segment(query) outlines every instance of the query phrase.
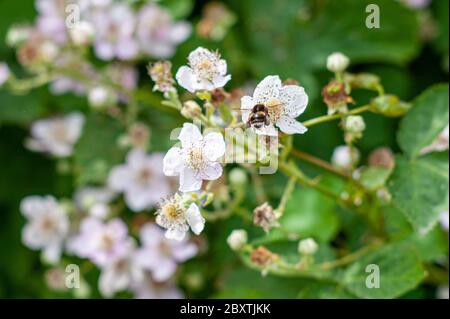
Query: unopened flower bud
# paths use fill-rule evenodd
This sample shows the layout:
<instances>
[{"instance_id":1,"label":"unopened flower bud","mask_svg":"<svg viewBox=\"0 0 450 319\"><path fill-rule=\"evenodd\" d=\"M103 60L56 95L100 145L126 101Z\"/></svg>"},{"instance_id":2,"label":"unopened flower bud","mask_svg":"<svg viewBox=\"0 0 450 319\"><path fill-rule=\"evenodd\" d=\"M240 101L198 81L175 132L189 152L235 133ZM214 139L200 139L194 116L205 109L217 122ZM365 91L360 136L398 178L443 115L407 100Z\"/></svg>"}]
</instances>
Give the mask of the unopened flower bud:
<instances>
[{"instance_id":1,"label":"unopened flower bud","mask_svg":"<svg viewBox=\"0 0 450 319\"><path fill-rule=\"evenodd\" d=\"M339 73L344 71L349 65L350 61L348 57L342 53L338 52L335 52L328 56L327 61L327 69L332 72Z\"/></svg>"},{"instance_id":2,"label":"unopened flower bud","mask_svg":"<svg viewBox=\"0 0 450 319\"><path fill-rule=\"evenodd\" d=\"M95 33L94 26L93 28L92 24L86 21L83 21L76 23L73 27L69 29L69 33L72 41L75 45L80 46L88 45L89 44L93 41Z\"/></svg>"},{"instance_id":3,"label":"unopened flower bud","mask_svg":"<svg viewBox=\"0 0 450 319\"><path fill-rule=\"evenodd\" d=\"M395 159L393 154L390 148L386 147L380 147L371 152L368 158L368 162L370 166L383 167L388 169L392 169L394 167L395 163Z\"/></svg>"},{"instance_id":4,"label":"unopened flower bud","mask_svg":"<svg viewBox=\"0 0 450 319\"><path fill-rule=\"evenodd\" d=\"M335 148L331 159L332 165L340 169L347 170L351 169L352 166L357 164L358 163L360 158L360 154L358 150L355 148L351 148L346 145L342 145Z\"/></svg>"},{"instance_id":5,"label":"unopened flower bud","mask_svg":"<svg viewBox=\"0 0 450 319\"><path fill-rule=\"evenodd\" d=\"M8 65L5 63L1 63L0 61L0 87L9 79L10 73Z\"/></svg>"},{"instance_id":6,"label":"unopened flower bud","mask_svg":"<svg viewBox=\"0 0 450 319\"><path fill-rule=\"evenodd\" d=\"M265 232L267 232L271 229L275 227L279 227L278 216L277 212L273 210L272 206L270 206L267 202L255 208L253 214L253 220L254 224L264 229Z\"/></svg>"},{"instance_id":7,"label":"unopened flower bud","mask_svg":"<svg viewBox=\"0 0 450 319\"><path fill-rule=\"evenodd\" d=\"M235 250L239 250L246 245L248 240L248 236L246 231L242 229L237 229L239 230L233 230L227 239L227 242L231 249Z\"/></svg>"},{"instance_id":8,"label":"unopened flower bud","mask_svg":"<svg viewBox=\"0 0 450 319\"><path fill-rule=\"evenodd\" d=\"M345 119L344 124L344 130L351 133L360 135L365 130L366 126L363 117L358 115L353 115L355 116L349 116Z\"/></svg>"},{"instance_id":9,"label":"unopened flower bud","mask_svg":"<svg viewBox=\"0 0 450 319\"><path fill-rule=\"evenodd\" d=\"M357 74L346 74L345 78L345 82L349 83L352 88L355 89L361 89L376 90L380 89L381 85L379 77L373 74L367 73L361 73Z\"/></svg>"},{"instance_id":10,"label":"unopened flower bud","mask_svg":"<svg viewBox=\"0 0 450 319\"><path fill-rule=\"evenodd\" d=\"M244 170L240 168L234 168L230 171L229 175L229 179L231 184L239 186L245 185L246 184L248 179L245 170Z\"/></svg>"},{"instance_id":11,"label":"unopened flower bud","mask_svg":"<svg viewBox=\"0 0 450 319\"><path fill-rule=\"evenodd\" d=\"M199 117L202 112L201 108L195 101L189 100L184 103L181 112L181 114L185 117L189 119L194 119L198 117Z\"/></svg>"},{"instance_id":12,"label":"unopened flower bud","mask_svg":"<svg viewBox=\"0 0 450 319\"><path fill-rule=\"evenodd\" d=\"M58 267L54 267L46 271L44 277L45 275L45 281L48 287L53 290L58 291L62 291L67 290L66 283L66 274L63 269L62 269Z\"/></svg>"},{"instance_id":13,"label":"unopened flower bud","mask_svg":"<svg viewBox=\"0 0 450 319\"><path fill-rule=\"evenodd\" d=\"M116 103L117 99L116 95L107 88L102 86L97 86L90 90L88 94L88 100L91 107L95 109L101 109L106 107L111 106Z\"/></svg>"},{"instance_id":14,"label":"unopened flower bud","mask_svg":"<svg viewBox=\"0 0 450 319\"><path fill-rule=\"evenodd\" d=\"M318 245L315 240L311 238L307 238L300 241L298 245L298 252L302 255L313 255L317 252L318 248Z\"/></svg>"},{"instance_id":15,"label":"unopened flower bud","mask_svg":"<svg viewBox=\"0 0 450 319\"><path fill-rule=\"evenodd\" d=\"M252 263L262 268L267 267L274 263L279 257L277 254L273 253L263 246L259 246L259 247L252 251L250 258L251 258Z\"/></svg>"},{"instance_id":16,"label":"unopened flower bud","mask_svg":"<svg viewBox=\"0 0 450 319\"><path fill-rule=\"evenodd\" d=\"M372 112L384 115L388 117L399 117L403 115L411 108L411 104L405 102L400 100L397 96L393 95L384 95L377 97L371 101L370 105L370 109Z\"/></svg>"},{"instance_id":17,"label":"unopened flower bud","mask_svg":"<svg viewBox=\"0 0 450 319\"><path fill-rule=\"evenodd\" d=\"M16 47L22 44L26 41L27 41L30 35L31 30L30 27L21 25L16 25L9 28L9 29L6 36L6 40L5 41L8 46L12 47Z\"/></svg>"},{"instance_id":18,"label":"unopened flower bud","mask_svg":"<svg viewBox=\"0 0 450 319\"><path fill-rule=\"evenodd\" d=\"M39 55L40 61L41 61L46 64L50 64L51 63L55 60L59 53L59 49L57 45L54 43L50 41L46 41L41 44L41 45L39 49Z\"/></svg>"}]
</instances>

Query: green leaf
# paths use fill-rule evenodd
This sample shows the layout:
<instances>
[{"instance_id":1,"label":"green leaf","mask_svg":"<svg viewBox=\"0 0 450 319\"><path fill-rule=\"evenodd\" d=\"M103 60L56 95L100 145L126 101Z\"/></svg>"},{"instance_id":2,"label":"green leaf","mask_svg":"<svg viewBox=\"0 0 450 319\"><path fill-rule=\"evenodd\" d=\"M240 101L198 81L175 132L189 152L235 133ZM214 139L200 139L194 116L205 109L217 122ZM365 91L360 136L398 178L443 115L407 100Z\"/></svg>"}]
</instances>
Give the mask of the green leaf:
<instances>
[{"instance_id":1,"label":"green leaf","mask_svg":"<svg viewBox=\"0 0 450 319\"><path fill-rule=\"evenodd\" d=\"M0 123L17 124L26 124L42 115L44 111L44 107L42 105L41 100L36 92L33 92L26 95L19 96L10 94L10 93L4 90L0 89Z\"/></svg>"},{"instance_id":2,"label":"green leaf","mask_svg":"<svg viewBox=\"0 0 450 319\"><path fill-rule=\"evenodd\" d=\"M391 169L380 167L371 166L371 167L364 168L361 172L361 175L359 180L364 187L368 190L373 191L378 189L384 186L392 171Z\"/></svg>"},{"instance_id":3,"label":"green leaf","mask_svg":"<svg viewBox=\"0 0 450 319\"><path fill-rule=\"evenodd\" d=\"M391 244L362 257L352 264L345 272L343 276L343 284L350 292L361 298L396 298L413 289L421 282L425 275L417 253L413 247L405 244ZM379 272L379 288L368 288L366 284L367 279L370 283L371 276L375 275L374 270L369 270L368 265L374 265L378 266Z\"/></svg>"},{"instance_id":4,"label":"green leaf","mask_svg":"<svg viewBox=\"0 0 450 319\"><path fill-rule=\"evenodd\" d=\"M192 0L164 0L160 3L165 7L168 8L172 16L176 19L184 18L190 14L193 8L194 4Z\"/></svg>"},{"instance_id":5,"label":"green leaf","mask_svg":"<svg viewBox=\"0 0 450 319\"><path fill-rule=\"evenodd\" d=\"M302 82L307 79L311 70L316 69L324 69L327 57L331 52L339 51L343 52L350 57L353 63L368 62L375 61L402 64L412 59L418 52L420 46L416 13L406 8L401 4L391 0L366 0L362 1L346 0L337 1L327 0L321 2L292 0L280 0L275 2L268 0L239 1L243 9L246 17L245 24L247 28L246 38L253 50L250 62L257 73L259 77L275 73L285 77L299 78ZM374 2L381 8L380 21L380 28L370 29L364 26L368 14L365 7ZM269 7L270 14L266 13ZM338 12L339 18L335 19Z\"/></svg>"},{"instance_id":6,"label":"green leaf","mask_svg":"<svg viewBox=\"0 0 450 319\"><path fill-rule=\"evenodd\" d=\"M449 189L448 170L448 153L434 153L417 159L410 160L402 156L397 156L395 169L388 185L393 198L393 202L405 215L416 231L423 234L429 231L437 221L442 211L448 209L448 193Z\"/></svg>"},{"instance_id":7,"label":"green leaf","mask_svg":"<svg viewBox=\"0 0 450 319\"><path fill-rule=\"evenodd\" d=\"M430 87L415 100L412 108L402 120L400 124L398 135L398 141L401 148L409 157L417 157L423 148L431 144L449 123L449 111L448 107L449 101L449 89L448 84Z\"/></svg>"},{"instance_id":8,"label":"green leaf","mask_svg":"<svg viewBox=\"0 0 450 319\"><path fill-rule=\"evenodd\" d=\"M97 183L103 183L107 177L108 173L112 166L121 162L124 156L123 151L117 145L117 141L121 132L120 126L118 122L104 115L96 114L88 117L83 130L83 134L76 146L75 151L74 160L79 172L78 179L78 184Z\"/></svg>"},{"instance_id":9,"label":"green leaf","mask_svg":"<svg viewBox=\"0 0 450 319\"><path fill-rule=\"evenodd\" d=\"M329 198L311 189L298 189L292 194L291 198L287 202L285 211L280 221L282 228L286 231L298 234L303 237L313 237L322 242L331 240L337 232L339 226L339 222L335 210L335 203ZM275 228L274 232L279 231Z\"/></svg>"}]
</instances>

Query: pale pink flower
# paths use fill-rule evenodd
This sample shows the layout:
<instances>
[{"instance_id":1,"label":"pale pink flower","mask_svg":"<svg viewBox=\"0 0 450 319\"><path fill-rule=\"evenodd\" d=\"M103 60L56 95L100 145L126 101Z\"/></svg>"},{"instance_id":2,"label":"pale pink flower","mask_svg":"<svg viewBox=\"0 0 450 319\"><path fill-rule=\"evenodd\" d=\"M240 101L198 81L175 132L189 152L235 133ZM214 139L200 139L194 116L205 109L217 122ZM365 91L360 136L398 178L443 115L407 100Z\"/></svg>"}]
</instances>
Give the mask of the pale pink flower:
<instances>
[{"instance_id":1,"label":"pale pink flower","mask_svg":"<svg viewBox=\"0 0 450 319\"><path fill-rule=\"evenodd\" d=\"M127 156L126 163L118 166L114 167L110 173L108 181L109 187L115 191L124 193L126 203L131 210L138 212L152 207L160 201L164 197L170 195L170 187L168 179L163 175L163 156L159 153L148 155L141 149L134 149L129 152Z\"/></svg>"},{"instance_id":2,"label":"pale pink flower","mask_svg":"<svg viewBox=\"0 0 450 319\"><path fill-rule=\"evenodd\" d=\"M59 44L64 44L67 40L67 35L65 23L65 14L66 5L70 2L67 0L36 0L35 5L38 13L37 22L37 29L46 37Z\"/></svg>"},{"instance_id":3,"label":"pale pink flower","mask_svg":"<svg viewBox=\"0 0 450 319\"><path fill-rule=\"evenodd\" d=\"M177 268L177 264L185 261L191 258L197 254L198 250L197 246L186 239L182 241L178 241L165 238L163 230L154 224L144 224L140 232L140 237L143 247L138 250L136 256L137 262L145 269L151 272L154 280L159 282L168 280L175 272Z\"/></svg>"},{"instance_id":4,"label":"pale pink flower","mask_svg":"<svg viewBox=\"0 0 450 319\"><path fill-rule=\"evenodd\" d=\"M111 60L116 57L121 60L129 60L135 58L139 52L139 46L134 36L136 22L136 18L134 13L129 6L122 4L113 4L112 6L93 15L92 20L96 30L96 38L94 44L95 52L98 57L104 60Z\"/></svg>"},{"instance_id":5,"label":"pale pink flower","mask_svg":"<svg viewBox=\"0 0 450 319\"><path fill-rule=\"evenodd\" d=\"M50 196L30 196L25 198L21 202L20 209L22 213L27 219L27 223L23 229L22 234L22 242L28 247L34 250L42 250L44 258L49 262L54 264L58 262L60 258L64 242L69 230L69 220L66 212L62 206L58 203L54 197Z\"/></svg>"},{"instance_id":6,"label":"pale pink flower","mask_svg":"<svg viewBox=\"0 0 450 319\"><path fill-rule=\"evenodd\" d=\"M174 54L176 46L187 38L191 31L191 26L186 22L173 22L172 18L167 10L155 4L149 4L141 9L138 18L137 29L137 33L141 48L144 52L155 58L166 58L170 57Z\"/></svg>"},{"instance_id":7,"label":"pale pink flower","mask_svg":"<svg viewBox=\"0 0 450 319\"><path fill-rule=\"evenodd\" d=\"M88 217L82 220L78 234L71 238L68 244L68 250L74 254L82 258L88 258L94 263L99 266L105 266L117 259L130 249L130 237L128 237L128 229L125 223L120 219L116 218L107 222L104 222L99 219L92 217Z\"/></svg>"},{"instance_id":8,"label":"pale pink flower","mask_svg":"<svg viewBox=\"0 0 450 319\"><path fill-rule=\"evenodd\" d=\"M31 150L42 152L47 152L57 157L66 157L71 155L75 144L81 135L84 122L84 116L80 113L74 112L64 116L38 120L31 125L31 137L26 140L26 146Z\"/></svg>"}]
</instances>

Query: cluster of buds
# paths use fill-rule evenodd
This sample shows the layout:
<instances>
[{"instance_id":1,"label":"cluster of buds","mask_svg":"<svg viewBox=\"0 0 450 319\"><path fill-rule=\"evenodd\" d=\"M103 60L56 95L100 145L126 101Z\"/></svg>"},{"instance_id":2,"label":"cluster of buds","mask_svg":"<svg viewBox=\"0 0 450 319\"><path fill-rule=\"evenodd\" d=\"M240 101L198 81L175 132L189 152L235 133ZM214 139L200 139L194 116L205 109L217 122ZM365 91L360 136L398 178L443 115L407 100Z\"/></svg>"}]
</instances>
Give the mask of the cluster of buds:
<instances>
[{"instance_id":1,"label":"cluster of buds","mask_svg":"<svg viewBox=\"0 0 450 319\"><path fill-rule=\"evenodd\" d=\"M345 140L347 143L351 143L356 140L361 138L364 130L365 130L366 126L363 117L358 115L353 115L346 117L343 121L343 128L345 132Z\"/></svg>"},{"instance_id":2,"label":"cluster of buds","mask_svg":"<svg viewBox=\"0 0 450 319\"><path fill-rule=\"evenodd\" d=\"M34 69L43 65L48 65L53 63L59 54L59 49L57 45L49 40L44 39L40 35L36 34L37 35L32 35L28 38L20 46L17 52L19 62L23 65L31 69Z\"/></svg>"},{"instance_id":3,"label":"cluster of buds","mask_svg":"<svg viewBox=\"0 0 450 319\"><path fill-rule=\"evenodd\" d=\"M271 229L277 227L281 226L280 225L278 221L279 217L280 217L277 211L275 211L267 202L255 208L253 212L253 221L255 225L261 227L266 232L267 232Z\"/></svg>"}]
</instances>

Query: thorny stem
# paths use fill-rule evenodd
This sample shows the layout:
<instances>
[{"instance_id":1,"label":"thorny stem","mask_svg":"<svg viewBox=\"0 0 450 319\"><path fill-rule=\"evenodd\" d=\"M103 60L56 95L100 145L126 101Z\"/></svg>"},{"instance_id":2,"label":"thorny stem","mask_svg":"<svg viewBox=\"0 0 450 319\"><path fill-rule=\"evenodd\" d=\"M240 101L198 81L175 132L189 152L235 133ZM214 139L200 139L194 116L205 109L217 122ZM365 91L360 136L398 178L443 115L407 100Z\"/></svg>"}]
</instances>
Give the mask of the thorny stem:
<instances>
[{"instance_id":1,"label":"thorny stem","mask_svg":"<svg viewBox=\"0 0 450 319\"><path fill-rule=\"evenodd\" d=\"M303 122L303 126L309 127L322 123L342 118L340 114L334 114L332 115L328 115L317 117L307 121ZM352 110L347 113L349 115L354 115L359 114L365 112L369 110L369 105L366 105L359 107Z\"/></svg>"}]
</instances>

